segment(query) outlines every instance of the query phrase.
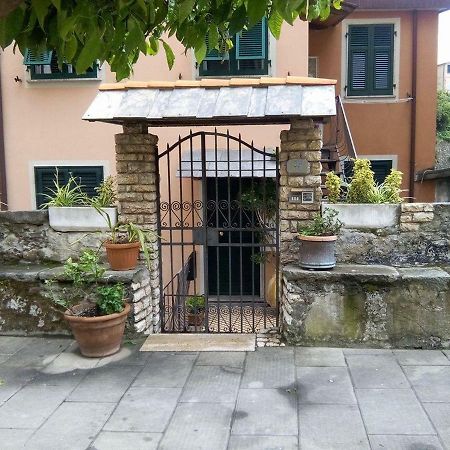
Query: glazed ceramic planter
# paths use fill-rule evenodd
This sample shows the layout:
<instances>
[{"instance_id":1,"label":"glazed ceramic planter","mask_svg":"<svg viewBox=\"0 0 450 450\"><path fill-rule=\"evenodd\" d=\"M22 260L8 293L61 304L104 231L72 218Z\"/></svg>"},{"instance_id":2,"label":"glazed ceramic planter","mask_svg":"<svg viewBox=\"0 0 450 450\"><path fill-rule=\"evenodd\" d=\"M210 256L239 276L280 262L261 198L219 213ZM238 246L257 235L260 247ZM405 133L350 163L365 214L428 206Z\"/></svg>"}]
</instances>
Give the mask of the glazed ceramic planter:
<instances>
[{"instance_id":1,"label":"glazed ceramic planter","mask_svg":"<svg viewBox=\"0 0 450 450\"><path fill-rule=\"evenodd\" d=\"M322 270L334 268L336 264L335 249L336 236L299 236L301 246L300 244L299 265L305 269L309 269Z\"/></svg>"},{"instance_id":2,"label":"glazed ceramic planter","mask_svg":"<svg viewBox=\"0 0 450 450\"><path fill-rule=\"evenodd\" d=\"M351 204L341 203L334 204L322 203L322 211L332 209L338 212L337 218L342 222L345 228L358 229L377 229L397 226L399 222L400 210L400 204Z\"/></svg>"},{"instance_id":3,"label":"glazed ceramic planter","mask_svg":"<svg viewBox=\"0 0 450 450\"><path fill-rule=\"evenodd\" d=\"M131 270L137 267L138 262L140 247L140 242L124 243L125 244L120 243L116 244L109 242L105 242L104 244L106 251L108 261L110 266L112 270Z\"/></svg>"},{"instance_id":4,"label":"glazed ceramic planter","mask_svg":"<svg viewBox=\"0 0 450 450\"><path fill-rule=\"evenodd\" d=\"M67 232L72 231L106 231L109 229L106 219L93 207L51 207L48 208L49 216L49 221L50 227L57 231ZM113 227L117 224L117 210L114 206L113 208L102 208L105 214L109 215Z\"/></svg>"},{"instance_id":5,"label":"glazed ceramic planter","mask_svg":"<svg viewBox=\"0 0 450 450\"><path fill-rule=\"evenodd\" d=\"M126 304L124 309L121 313L117 313L104 316L88 317L77 316L65 313L64 318L68 323L79 346L82 355L88 357L103 357L117 353L120 349L125 327L125 323L130 310L130 305Z\"/></svg>"}]
</instances>

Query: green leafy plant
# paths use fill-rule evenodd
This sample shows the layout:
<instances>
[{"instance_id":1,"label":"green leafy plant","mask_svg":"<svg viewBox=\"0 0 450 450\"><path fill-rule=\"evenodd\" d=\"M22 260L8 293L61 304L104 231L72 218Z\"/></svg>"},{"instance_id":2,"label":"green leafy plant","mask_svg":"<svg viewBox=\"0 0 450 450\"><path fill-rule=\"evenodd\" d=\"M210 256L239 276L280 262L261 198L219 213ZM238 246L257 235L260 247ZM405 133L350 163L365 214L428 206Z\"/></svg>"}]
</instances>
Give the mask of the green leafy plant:
<instances>
[{"instance_id":1,"label":"green leafy plant","mask_svg":"<svg viewBox=\"0 0 450 450\"><path fill-rule=\"evenodd\" d=\"M376 193L374 173L371 169L371 162L366 159L354 159L353 175L348 190L347 199L348 203L379 203L376 200Z\"/></svg>"},{"instance_id":2,"label":"green leafy plant","mask_svg":"<svg viewBox=\"0 0 450 450\"><path fill-rule=\"evenodd\" d=\"M328 172L326 176L325 186L327 190L328 194L328 199L330 203L336 203L340 200L341 196L341 181L340 177L333 172Z\"/></svg>"},{"instance_id":3,"label":"green leafy plant","mask_svg":"<svg viewBox=\"0 0 450 450\"><path fill-rule=\"evenodd\" d=\"M269 219L273 219L276 213L277 208L276 195L276 184L274 180L270 178L268 178L261 182L256 181L241 193L240 202L243 208L254 212L258 215L258 219L263 222Z\"/></svg>"},{"instance_id":4,"label":"green leafy plant","mask_svg":"<svg viewBox=\"0 0 450 450\"><path fill-rule=\"evenodd\" d=\"M191 296L187 297L185 303L186 307L186 311L193 314L197 314L203 312L205 309L206 304L205 297L201 295L193 295L195 296Z\"/></svg>"},{"instance_id":5,"label":"green leafy plant","mask_svg":"<svg viewBox=\"0 0 450 450\"><path fill-rule=\"evenodd\" d=\"M51 194L43 194L48 200L42 206L43 209L51 206L58 207L63 207L84 206L88 204L88 197L82 191L81 187L73 176L71 176L66 184L62 185L59 183L58 170L55 175L54 184L54 189L50 189Z\"/></svg>"},{"instance_id":6,"label":"green leafy plant","mask_svg":"<svg viewBox=\"0 0 450 450\"><path fill-rule=\"evenodd\" d=\"M274 37L279 39L284 21L292 25L297 20L327 19L333 8L341 9L341 0L246 0L197 1L193 0L125 0L117 1L95 0L8 0L0 9L0 46L4 49L12 44L17 45L23 55L28 47L37 52L45 50L56 50L59 64L73 64L77 73L83 73L97 60L108 63L118 80L129 77L135 64L141 55L156 55L162 47L165 53L168 65L172 68L175 58L174 53L164 36L174 36L187 49L193 49L197 62L201 62L207 54L206 35L211 49L228 51L232 46L231 36L245 29L251 28L265 16L268 18L268 26Z\"/></svg>"},{"instance_id":7,"label":"green leafy plant","mask_svg":"<svg viewBox=\"0 0 450 450\"><path fill-rule=\"evenodd\" d=\"M450 142L450 93L442 90L438 92L437 101L437 114L436 119L437 131L437 135L438 139L445 141Z\"/></svg>"},{"instance_id":8,"label":"green leafy plant","mask_svg":"<svg viewBox=\"0 0 450 450\"><path fill-rule=\"evenodd\" d=\"M117 283L119 284L102 286L98 287L97 292L99 297L96 303L99 309L103 315L107 315L115 313L119 313L123 311L124 305L124 300L125 290L123 284Z\"/></svg>"},{"instance_id":9,"label":"green leafy plant","mask_svg":"<svg viewBox=\"0 0 450 450\"><path fill-rule=\"evenodd\" d=\"M337 218L338 214L337 210L330 209L326 209L321 216L319 213L314 216L313 221L311 224L305 227L298 226L298 233L303 236L334 236L338 234L343 225L343 223Z\"/></svg>"},{"instance_id":10,"label":"green leafy plant","mask_svg":"<svg viewBox=\"0 0 450 450\"><path fill-rule=\"evenodd\" d=\"M58 283L57 279L46 280L47 294L59 312L69 311L73 315L88 315L93 316L110 314L120 312L124 309L124 286L120 284L98 286L106 270L100 263L98 252L89 249L82 251L78 260L68 259L64 265L64 281L72 282L70 285Z\"/></svg>"},{"instance_id":11,"label":"green leafy plant","mask_svg":"<svg viewBox=\"0 0 450 450\"><path fill-rule=\"evenodd\" d=\"M99 186L95 188L96 194L98 194L89 201L91 206L95 206L99 208L113 207L117 200L117 194L115 182L115 178L113 176L109 176L103 180Z\"/></svg>"},{"instance_id":12,"label":"green leafy plant","mask_svg":"<svg viewBox=\"0 0 450 450\"><path fill-rule=\"evenodd\" d=\"M401 203L403 199L401 197L401 188L403 173L397 170L391 169L390 174L386 178L384 182L379 186L379 190L381 195L381 203Z\"/></svg>"}]
</instances>

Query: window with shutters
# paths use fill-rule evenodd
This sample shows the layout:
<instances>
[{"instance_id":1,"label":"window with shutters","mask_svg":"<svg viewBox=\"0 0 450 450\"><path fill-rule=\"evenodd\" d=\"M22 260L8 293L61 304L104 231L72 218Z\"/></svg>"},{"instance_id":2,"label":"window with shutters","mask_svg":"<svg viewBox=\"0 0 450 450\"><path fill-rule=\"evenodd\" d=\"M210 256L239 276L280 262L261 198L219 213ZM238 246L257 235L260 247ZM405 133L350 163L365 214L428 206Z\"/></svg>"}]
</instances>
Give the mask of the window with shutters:
<instances>
[{"instance_id":1,"label":"window with shutters","mask_svg":"<svg viewBox=\"0 0 450 450\"><path fill-rule=\"evenodd\" d=\"M395 31L394 24L388 23L382 23L370 25L349 25L347 36L348 58L348 70L346 92L347 96L388 96L394 94L394 51Z\"/></svg>"},{"instance_id":2,"label":"window with shutters","mask_svg":"<svg viewBox=\"0 0 450 450\"><path fill-rule=\"evenodd\" d=\"M98 79L98 65L95 63L83 73L78 74L75 69L71 64L63 64L61 68L58 65L57 55L55 51L51 51L37 52L27 49L25 53L24 62L30 73L30 79L33 80L84 79Z\"/></svg>"},{"instance_id":3,"label":"window with shutters","mask_svg":"<svg viewBox=\"0 0 450 450\"><path fill-rule=\"evenodd\" d=\"M104 170L103 166L40 166L34 168L36 200L36 207L39 208L48 201L46 195L52 195L51 191L56 187L54 185L56 173L58 173L58 181L60 185L67 184L72 175L81 187L82 191L90 197L96 196L95 188L100 185L104 178Z\"/></svg>"},{"instance_id":4,"label":"window with shutters","mask_svg":"<svg viewBox=\"0 0 450 450\"><path fill-rule=\"evenodd\" d=\"M268 30L266 18L249 30L245 30L235 35L232 40L234 45L228 54L221 54L216 50L209 51L206 57L199 67L199 76L227 76L250 75L267 75L269 66L268 51Z\"/></svg>"}]
</instances>

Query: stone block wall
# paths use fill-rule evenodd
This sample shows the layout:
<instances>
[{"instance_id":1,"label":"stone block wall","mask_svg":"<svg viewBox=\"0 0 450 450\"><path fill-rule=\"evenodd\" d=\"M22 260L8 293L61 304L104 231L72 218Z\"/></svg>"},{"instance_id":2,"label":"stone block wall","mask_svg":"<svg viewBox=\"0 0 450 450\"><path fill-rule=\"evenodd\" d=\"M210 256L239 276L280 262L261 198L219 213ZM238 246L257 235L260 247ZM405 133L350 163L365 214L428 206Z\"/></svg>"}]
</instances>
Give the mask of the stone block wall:
<instances>
[{"instance_id":1,"label":"stone block wall","mask_svg":"<svg viewBox=\"0 0 450 450\"><path fill-rule=\"evenodd\" d=\"M321 167L322 129L310 119L296 119L291 122L290 129L282 131L280 136L281 140L279 160L280 160L280 251L281 263L287 262L292 258L293 244L297 235L297 227L304 225L311 221L312 217L319 212L322 195L321 188ZM290 194L294 191L298 192L306 188L314 193L314 202L310 204L294 203L289 201ZM307 161L307 172L303 175L294 175L288 171L288 161L297 159Z\"/></svg>"},{"instance_id":2,"label":"stone block wall","mask_svg":"<svg viewBox=\"0 0 450 450\"><path fill-rule=\"evenodd\" d=\"M419 231L422 224L432 222L434 218L434 205L427 203L406 203L401 205L401 210L400 217L399 221L400 231L409 232Z\"/></svg>"}]
</instances>

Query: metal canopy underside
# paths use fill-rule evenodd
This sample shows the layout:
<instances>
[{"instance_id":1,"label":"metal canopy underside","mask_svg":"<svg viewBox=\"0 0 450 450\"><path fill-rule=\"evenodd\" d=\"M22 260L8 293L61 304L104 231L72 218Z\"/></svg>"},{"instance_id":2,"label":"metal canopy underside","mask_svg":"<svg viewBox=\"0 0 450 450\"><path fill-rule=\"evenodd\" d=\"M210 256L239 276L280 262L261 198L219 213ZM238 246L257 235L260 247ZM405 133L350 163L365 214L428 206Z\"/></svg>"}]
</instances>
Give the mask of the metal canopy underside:
<instances>
[{"instance_id":1,"label":"metal canopy underside","mask_svg":"<svg viewBox=\"0 0 450 450\"><path fill-rule=\"evenodd\" d=\"M231 150L224 149L212 150L208 149L205 153L206 157L206 161L205 176L214 178L227 177L268 177L275 178L277 165L275 153L271 156L267 154L271 151L259 152L251 149ZM192 152L186 151L182 153L180 167L177 172L177 177L188 178L202 178L202 159L200 150L192 150Z\"/></svg>"},{"instance_id":2,"label":"metal canopy underside","mask_svg":"<svg viewBox=\"0 0 450 450\"><path fill-rule=\"evenodd\" d=\"M189 87L157 88L139 88L100 90L93 102L83 117L84 120L105 122L121 124L136 121L145 121L151 126L210 125L226 125L288 123L291 118L300 117L322 118L335 115L335 89L333 84L324 85L279 84L281 85L255 86Z\"/></svg>"}]
</instances>

